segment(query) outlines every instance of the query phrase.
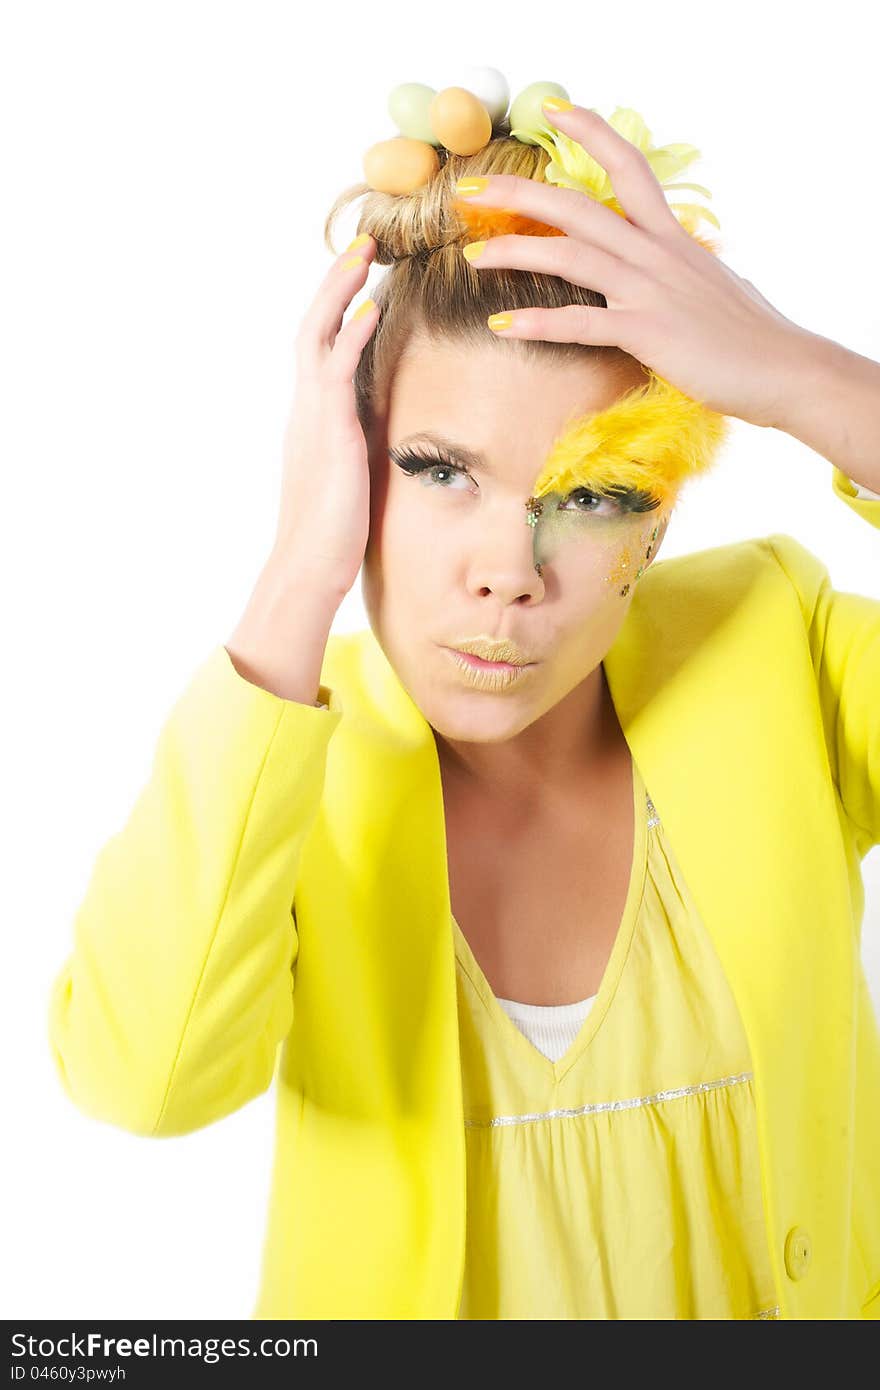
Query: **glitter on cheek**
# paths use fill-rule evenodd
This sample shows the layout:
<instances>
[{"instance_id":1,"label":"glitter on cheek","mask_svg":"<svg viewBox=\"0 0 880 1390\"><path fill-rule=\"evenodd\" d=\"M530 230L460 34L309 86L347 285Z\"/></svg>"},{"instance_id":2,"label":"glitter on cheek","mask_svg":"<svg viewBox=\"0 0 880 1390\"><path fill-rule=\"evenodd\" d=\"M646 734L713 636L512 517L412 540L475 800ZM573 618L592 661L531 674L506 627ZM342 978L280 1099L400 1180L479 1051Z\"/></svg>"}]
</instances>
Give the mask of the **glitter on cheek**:
<instances>
[{"instance_id":1,"label":"glitter on cheek","mask_svg":"<svg viewBox=\"0 0 880 1390\"><path fill-rule=\"evenodd\" d=\"M644 531L635 541L631 538L624 542L617 552L610 572L605 578L605 583L617 587L620 596L624 597L629 593L632 583L637 581L646 569L655 545L656 540L661 528L659 522L649 531Z\"/></svg>"},{"instance_id":2,"label":"glitter on cheek","mask_svg":"<svg viewBox=\"0 0 880 1390\"><path fill-rule=\"evenodd\" d=\"M632 550L631 543L627 541L617 552L610 572L605 578L605 583L617 587L622 596L629 592L632 562Z\"/></svg>"}]
</instances>

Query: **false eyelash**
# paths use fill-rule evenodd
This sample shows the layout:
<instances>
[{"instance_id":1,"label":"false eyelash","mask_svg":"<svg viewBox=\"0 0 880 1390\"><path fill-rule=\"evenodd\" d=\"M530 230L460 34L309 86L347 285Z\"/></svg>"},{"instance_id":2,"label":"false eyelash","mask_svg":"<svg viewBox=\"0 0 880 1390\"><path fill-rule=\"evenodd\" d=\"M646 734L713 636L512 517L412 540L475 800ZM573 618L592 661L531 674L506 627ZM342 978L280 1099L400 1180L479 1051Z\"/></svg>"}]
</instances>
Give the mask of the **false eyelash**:
<instances>
[{"instance_id":1,"label":"false eyelash","mask_svg":"<svg viewBox=\"0 0 880 1390\"><path fill-rule=\"evenodd\" d=\"M608 497L617 502L626 513L646 513L656 510L661 504L661 499L656 496L646 489L634 487L612 487L599 493L586 489L591 495Z\"/></svg>"},{"instance_id":2,"label":"false eyelash","mask_svg":"<svg viewBox=\"0 0 880 1390\"><path fill-rule=\"evenodd\" d=\"M437 454L421 454L408 450L400 451L396 449L389 450L389 456L395 464L405 472L415 474L426 471L431 468L440 465L444 466L456 472L464 473L468 470L448 456L440 446L436 446Z\"/></svg>"},{"instance_id":3,"label":"false eyelash","mask_svg":"<svg viewBox=\"0 0 880 1390\"><path fill-rule=\"evenodd\" d=\"M633 487L612 488L600 491L585 488L574 488L567 498L578 492L585 492L598 499L605 497L613 501L626 513L647 513L660 507L660 500L647 490ZM435 446L436 454L422 454L409 450L389 449L389 458L406 473L413 475L424 472L435 466L443 466L457 473L468 473L464 467L449 456L441 446Z\"/></svg>"}]
</instances>

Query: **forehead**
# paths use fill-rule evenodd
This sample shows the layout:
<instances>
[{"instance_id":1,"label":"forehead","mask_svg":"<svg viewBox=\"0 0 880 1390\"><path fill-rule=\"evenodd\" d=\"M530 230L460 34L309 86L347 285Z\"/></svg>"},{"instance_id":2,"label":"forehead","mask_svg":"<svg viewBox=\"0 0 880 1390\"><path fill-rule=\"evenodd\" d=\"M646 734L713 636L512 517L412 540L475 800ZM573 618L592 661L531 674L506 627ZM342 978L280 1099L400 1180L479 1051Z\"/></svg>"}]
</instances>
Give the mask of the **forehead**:
<instances>
[{"instance_id":1,"label":"forehead","mask_svg":"<svg viewBox=\"0 0 880 1390\"><path fill-rule=\"evenodd\" d=\"M420 339L409 345L388 386L387 421L389 444L426 432L459 442L488 463L536 466L544 458L556 438L575 420L598 413L645 379L644 369L631 358L592 357L564 361L489 340L485 347Z\"/></svg>"}]
</instances>

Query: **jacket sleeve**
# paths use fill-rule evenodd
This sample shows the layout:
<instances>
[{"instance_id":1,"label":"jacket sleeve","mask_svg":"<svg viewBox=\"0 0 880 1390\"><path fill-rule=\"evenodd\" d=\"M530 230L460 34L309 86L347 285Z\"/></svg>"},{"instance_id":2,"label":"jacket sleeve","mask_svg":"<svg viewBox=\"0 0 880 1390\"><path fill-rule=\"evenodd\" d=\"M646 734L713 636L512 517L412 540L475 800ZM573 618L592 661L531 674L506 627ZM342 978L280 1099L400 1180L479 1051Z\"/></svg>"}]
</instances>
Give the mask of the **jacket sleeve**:
<instances>
[{"instance_id":1,"label":"jacket sleeve","mask_svg":"<svg viewBox=\"0 0 880 1390\"><path fill-rule=\"evenodd\" d=\"M817 685L825 736L832 772L843 808L853 826L860 857L880 841L880 599L833 589L827 567L809 550L788 534L774 534L766 539L778 563L796 590L804 619ZM880 500L853 499L854 508L874 509L866 518L880 528Z\"/></svg>"},{"instance_id":2,"label":"jacket sleeve","mask_svg":"<svg viewBox=\"0 0 880 1390\"><path fill-rule=\"evenodd\" d=\"M292 1025L294 966L298 948L293 901L303 843L315 819L322 794L329 741L342 716L328 687L320 686L321 707L285 700L242 678L223 645L208 655L171 711L159 735L150 774L123 827L100 850L74 923L72 952L51 986L48 1041L61 1083L75 1105L90 1116L144 1136L176 1136L213 1123L267 1089L272 1080L277 1047Z\"/></svg>"},{"instance_id":3,"label":"jacket sleeve","mask_svg":"<svg viewBox=\"0 0 880 1390\"><path fill-rule=\"evenodd\" d=\"M854 482L837 467L832 466L832 485L834 493L860 516L876 527L880 527L880 506L869 505L880 502L880 494Z\"/></svg>"}]
</instances>

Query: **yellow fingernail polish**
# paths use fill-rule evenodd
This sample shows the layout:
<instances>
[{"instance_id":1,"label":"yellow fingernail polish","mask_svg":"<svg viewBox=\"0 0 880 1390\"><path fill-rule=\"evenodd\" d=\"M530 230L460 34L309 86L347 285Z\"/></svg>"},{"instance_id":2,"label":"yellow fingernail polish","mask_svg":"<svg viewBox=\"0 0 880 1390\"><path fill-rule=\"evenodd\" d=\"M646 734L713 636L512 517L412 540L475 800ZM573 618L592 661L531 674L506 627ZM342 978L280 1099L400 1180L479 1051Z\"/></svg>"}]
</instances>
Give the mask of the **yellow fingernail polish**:
<instances>
[{"instance_id":1,"label":"yellow fingernail polish","mask_svg":"<svg viewBox=\"0 0 880 1390\"><path fill-rule=\"evenodd\" d=\"M542 102L542 106L549 111L562 112L573 110L575 106L571 102L565 99L557 97L549 97Z\"/></svg>"},{"instance_id":2,"label":"yellow fingernail polish","mask_svg":"<svg viewBox=\"0 0 880 1390\"><path fill-rule=\"evenodd\" d=\"M506 312L490 315L487 320L487 324L490 329L494 331L502 331L510 327L513 322L513 317L511 313Z\"/></svg>"},{"instance_id":3,"label":"yellow fingernail polish","mask_svg":"<svg viewBox=\"0 0 880 1390\"><path fill-rule=\"evenodd\" d=\"M457 181L455 191L461 197L467 197L474 196L484 191L488 184L488 178L482 177L466 177Z\"/></svg>"},{"instance_id":4,"label":"yellow fingernail polish","mask_svg":"<svg viewBox=\"0 0 880 1390\"><path fill-rule=\"evenodd\" d=\"M342 268L347 269L364 264L364 258L360 256L353 256L342 262Z\"/></svg>"},{"instance_id":5,"label":"yellow fingernail polish","mask_svg":"<svg viewBox=\"0 0 880 1390\"><path fill-rule=\"evenodd\" d=\"M366 244L370 239L369 234L364 233L354 238L345 249L347 251L351 251Z\"/></svg>"},{"instance_id":6,"label":"yellow fingernail polish","mask_svg":"<svg viewBox=\"0 0 880 1390\"><path fill-rule=\"evenodd\" d=\"M375 302L371 297L362 302L360 306L355 310L352 316L352 319L357 319L369 312L375 306Z\"/></svg>"},{"instance_id":7,"label":"yellow fingernail polish","mask_svg":"<svg viewBox=\"0 0 880 1390\"><path fill-rule=\"evenodd\" d=\"M482 255L486 245L486 240L472 242L463 247L463 255L469 261L473 261Z\"/></svg>"}]
</instances>

